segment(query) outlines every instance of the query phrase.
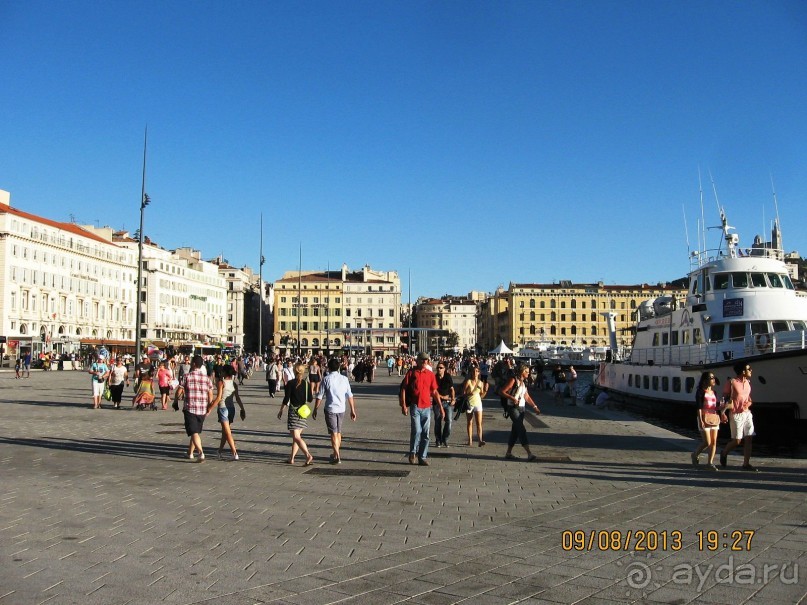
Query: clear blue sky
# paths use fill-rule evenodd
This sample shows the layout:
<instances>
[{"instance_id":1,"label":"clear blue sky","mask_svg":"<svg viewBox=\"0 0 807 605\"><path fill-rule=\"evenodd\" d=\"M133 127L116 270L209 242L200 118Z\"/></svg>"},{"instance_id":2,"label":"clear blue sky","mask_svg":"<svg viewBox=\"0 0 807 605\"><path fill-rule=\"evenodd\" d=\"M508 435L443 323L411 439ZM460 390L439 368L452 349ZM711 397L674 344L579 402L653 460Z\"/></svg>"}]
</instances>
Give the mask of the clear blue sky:
<instances>
[{"instance_id":1,"label":"clear blue sky","mask_svg":"<svg viewBox=\"0 0 807 605\"><path fill-rule=\"evenodd\" d=\"M684 211L692 248L697 247L698 167L703 170L707 223L718 224L708 171L714 175L720 200L747 246L774 216L770 177L775 181L786 249L807 252L807 4L802 1L479 2L475 1L168 1L55 2L0 0L0 189L10 190L14 206L52 219L137 229L144 127L149 129L146 234L166 248L193 246L209 258L221 253L234 265L258 266L260 213L264 222L264 279L273 280L297 266L301 242L304 269L371 266L399 270L406 300L410 270L412 297L490 291L509 282L600 281L616 284L667 281L683 276L688 269Z\"/></svg>"}]
</instances>

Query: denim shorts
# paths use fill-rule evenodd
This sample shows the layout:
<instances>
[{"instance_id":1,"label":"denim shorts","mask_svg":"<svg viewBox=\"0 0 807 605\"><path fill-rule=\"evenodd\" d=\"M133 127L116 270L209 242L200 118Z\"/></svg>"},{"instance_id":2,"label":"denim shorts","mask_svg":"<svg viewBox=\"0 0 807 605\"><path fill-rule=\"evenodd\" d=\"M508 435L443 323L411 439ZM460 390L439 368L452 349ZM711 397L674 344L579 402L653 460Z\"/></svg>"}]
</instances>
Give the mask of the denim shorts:
<instances>
[{"instance_id":1,"label":"denim shorts","mask_svg":"<svg viewBox=\"0 0 807 605\"><path fill-rule=\"evenodd\" d=\"M232 406L227 406L223 408L218 406L218 420L220 423L224 422L233 423L235 416L235 409L234 405Z\"/></svg>"}]
</instances>

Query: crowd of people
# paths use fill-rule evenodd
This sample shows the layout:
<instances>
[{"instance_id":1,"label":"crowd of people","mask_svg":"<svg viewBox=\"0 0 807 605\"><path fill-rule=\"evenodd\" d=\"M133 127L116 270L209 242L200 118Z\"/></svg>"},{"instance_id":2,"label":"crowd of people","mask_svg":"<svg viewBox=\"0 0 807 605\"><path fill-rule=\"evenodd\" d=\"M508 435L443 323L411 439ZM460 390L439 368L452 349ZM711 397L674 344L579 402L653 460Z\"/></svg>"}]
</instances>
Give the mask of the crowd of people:
<instances>
[{"instance_id":1,"label":"crowd of people","mask_svg":"<svg viewBox=\"0 0 807 605\"><path fill-rule=\"evenodd\" d=\"M560 404L568 393L574 406L577 374L573 368L554 367L547 376L509 357L444 356L433 361L426 352L416 356L356 357L346 354L329 358L322 355L291 357L250 355L229 357L225 355L194 356L178 355L168 358L145 358L129 372L125 359L119 356L111 363L102 355L87 365L92 379L92 407L99 410L103 398L111 401L113 409L121 409L124 389L133 383L132 409L167 410L172 396L176 410L181 399L188 441L187 458L204 461L201 433L205 418L215 410L222 430L218 449L219 459L227 446L234 461L240 459L230 425L235 421L237 403L242 422L247 414L238 389L245 379L260 371L266 379L270 399L281 390L283 399L277 416L280 420L285 409L292 448L287 462L292 465L301 453L307 466L315 461L303 437L309 418L316 420L319 407L324 405L325 419L332 446L329 463L341 464L341 439L343 419L349 408L351 421L358 417L350 382L373 382L377 367L387 367L389 377L395 373L402 378L398 397L401 410L410 420L408 463L429 466L429 448L432 441L437 448L449 448L454 422L465 416L465 432L460 445L474 446L484 447L483 401L493 392L511 426L504 458L516 459L513 449L520 443L528 461L534 461L524 420L528 407L540 415L529 389L549 389ZM750 366L739 364L736 378L726 383L720 404L713 388L714 374L703 373L697 392L697 425L703 439L691 459L697 465L702 452L707 452L707 469L718 470L714 463L719 423L730 423L732 437L719 457L724 468L729 451L740 445L744 446L743 470L756 470L750 463L753 422L750 412ZM592 390L591 403L603 407L609 394Z\"/></svg>"}]
</instances>

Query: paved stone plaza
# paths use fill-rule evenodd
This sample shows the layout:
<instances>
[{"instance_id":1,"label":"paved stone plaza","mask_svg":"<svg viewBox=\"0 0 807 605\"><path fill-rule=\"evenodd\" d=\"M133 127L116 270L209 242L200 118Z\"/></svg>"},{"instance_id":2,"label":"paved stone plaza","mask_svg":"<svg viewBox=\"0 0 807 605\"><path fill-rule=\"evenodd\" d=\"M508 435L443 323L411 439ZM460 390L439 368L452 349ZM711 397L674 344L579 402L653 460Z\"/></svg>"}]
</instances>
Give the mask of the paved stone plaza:
<instances>
[{"instance_id":1,"label":"paved stone plaza","mask_svg":"<svg viewBox=\"0 0 807 605\"><path fill-rule=\"evenodd\" d=\"M248 418L234 425L241 461L217 461L218 424L209 417L203 438L208 460L200 464L182 458L187 441L178 411L91 410L89 376L80 372L34 372L29 380L15 380L12 372L0 372L0 462L0 604L271 604L322 605L577 603L584 605L628 603L807 603L807 460L757 457L758 475L740 472L740 456L731 455L728 470L712 474L689 464L694 442L619 413L553 405L542 392L535 398L546 414L530 418L529 434L540 462L503 460L509 426L492 397L485 401L486 447L463 447L465 424L455 426L450 449L431 449L429 468L407 464L408 423L397 404L397 378L388 378L384 369L375 383L354 385L359 421L345 424L342 465L328 465L329 442L321 416L304 434L317 460L313 467L287 465L291 439L276 416L280 399L271 400L259 375L241 387Z\"/></svg>"}]
</instances>

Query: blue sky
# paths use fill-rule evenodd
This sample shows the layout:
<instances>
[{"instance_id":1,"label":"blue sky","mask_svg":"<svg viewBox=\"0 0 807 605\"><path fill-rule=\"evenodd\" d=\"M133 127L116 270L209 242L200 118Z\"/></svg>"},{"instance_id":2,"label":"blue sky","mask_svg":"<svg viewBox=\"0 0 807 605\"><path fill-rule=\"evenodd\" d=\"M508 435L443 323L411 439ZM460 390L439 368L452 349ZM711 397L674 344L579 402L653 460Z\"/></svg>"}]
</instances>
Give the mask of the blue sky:
<instances>
[{"instance_id":1,"label":"blue sky","mask_svg":"<svg viewBox=\"0 0 807 605\"><path fill-rule=\"evenodd\" d=\"M10 190L15 207L54 219L137 229L144 127L149 131L146 234L166 248L193 246L209 258L222 253L233 265L258 265L261 212L264 225L264 279L273 280L297 266L301 243L305 269L370 266L400 272L405 300L411 283L412 297L490 291L509 282L598 281L619 284L667 282L687 272L686 214L691 249L697 247L698 168L703 172L707 224L718 224L708 171L713 174L721 202L746 245L774 218L770 178L775 180L785 247L807 256L804 204L807 200L807 4L799 1L483 2L472 1L124 2L0 1L0 189Z\"/></svg>"}]
</instances>

